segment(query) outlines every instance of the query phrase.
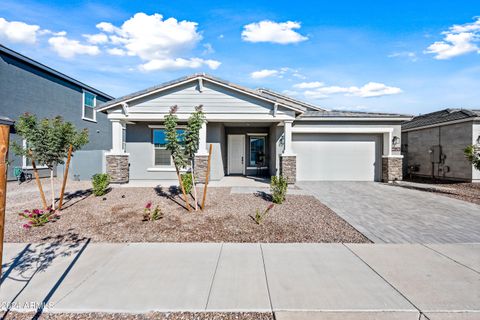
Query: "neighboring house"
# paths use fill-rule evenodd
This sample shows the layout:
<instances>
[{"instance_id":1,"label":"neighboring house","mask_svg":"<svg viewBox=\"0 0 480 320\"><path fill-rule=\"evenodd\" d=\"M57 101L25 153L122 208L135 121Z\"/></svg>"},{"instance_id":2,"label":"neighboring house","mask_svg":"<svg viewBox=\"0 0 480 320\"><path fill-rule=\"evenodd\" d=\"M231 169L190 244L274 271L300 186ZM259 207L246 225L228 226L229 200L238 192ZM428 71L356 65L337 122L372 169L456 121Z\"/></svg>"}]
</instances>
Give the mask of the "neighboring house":
<instances>
[{"instance_id":1,"label":"neighboring house","mask_svg":"<svg viewBox=\"0 0 480 320\"><path fill-rule=\"evenodd\" d=\"M89 143L79 151L75 153L70 171L71 176L78 179L90 179L92 174L104 171L103 158L104 150L111 149L111 126L105 114L95 112L95 105L106 102L114 98L106 94L7 48L0 44L0 115L16 120L21 115L26 112L34 114L40 119L51 118L60 115L66 120L71 122L79 129L87 128L89 132ZM16 156L11 149L9 155L10 166L8 172L8 180L15 179L14 171L20 168L27 172L31 171L31 164L24 158ZM16 134L11 133L11 142L23 143ZM43 167L39 166L41 176L47 176L47 170Z\"/></svg>"},{"instance_id":2,"label":"neighboring house","mask_svg":"<svg viewBox=\"0 0 480 320\"><path fill-rule=\"evenodd\" d=\"M456 109L447 109L415 117L402 125L402 145L405 158L405 173L417 176L466 181L480 181L480 174L465 157L464 152L465 147L469 145L480 145L480 110Z\"/></svg>"},{"instance_id":3,"label":"neighboring house","mask_svg":"<svg viewBox=\"0 0 480 320\"><path fill-rule=\"evenodd\" d=\"M171 106L178 106L177 116L184 124L195 106L202 105L208 122L200 131L200 143L195 162L197 173L205 173L208 145L213 144L213 150L210 180L218 180L227 175L269 175L282 174L292 182L299 180L320 180L389 181L402 178L402 158L400 150L401 123L412 118L406 115L375 113L329 111L265 89L252 90L203 74L195 74L113 100L97 107L97 111L107 113L112 126L112 150L106 155L107 171L115 182L125 182L129 180L177 179L169 152L165 147L166 142L163 121Z\"/></svg>"}]
</instances>

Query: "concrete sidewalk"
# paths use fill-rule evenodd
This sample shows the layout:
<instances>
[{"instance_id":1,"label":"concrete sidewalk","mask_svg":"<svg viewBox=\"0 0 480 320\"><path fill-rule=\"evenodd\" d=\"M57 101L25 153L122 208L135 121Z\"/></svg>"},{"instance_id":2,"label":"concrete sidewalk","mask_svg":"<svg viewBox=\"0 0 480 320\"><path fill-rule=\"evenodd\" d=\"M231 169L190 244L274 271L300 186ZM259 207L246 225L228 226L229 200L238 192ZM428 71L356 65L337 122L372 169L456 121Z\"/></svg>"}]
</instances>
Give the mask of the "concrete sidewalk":
<instances>
[{"instance_id":1,"label":"concrete sidewalk","mask_svg":"<svg viewBox=\"0 0 480 320\"><path fill-rule=\"evenodd\" d=\"M22 311L35 309L45 304L44 312L115 312L142 313L153 311L274 311L277 319L429 319L480 319L480 244L425 245L405 244L316 244L154 243L110 244L104 243L81 243L73 245L45 244L6 244L4 272L0 292L1 307Z\"/></svg>"}]
</instances>

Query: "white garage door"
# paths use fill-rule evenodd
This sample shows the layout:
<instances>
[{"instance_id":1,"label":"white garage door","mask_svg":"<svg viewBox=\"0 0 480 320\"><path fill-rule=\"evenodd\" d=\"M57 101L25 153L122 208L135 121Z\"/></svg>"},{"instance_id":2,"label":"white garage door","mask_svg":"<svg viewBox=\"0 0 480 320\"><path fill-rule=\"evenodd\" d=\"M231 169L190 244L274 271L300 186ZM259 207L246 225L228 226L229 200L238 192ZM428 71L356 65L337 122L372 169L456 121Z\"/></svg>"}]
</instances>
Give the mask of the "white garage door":
<instances>
[{"instance_id":1,"label":"white garage door","mask_svg":"<svg viewBox=\"0 0 480 320\"><path fill-rule=\"evenodd\" d=\"M356 134L313 134L311 133L305 134L298 133L293 135L292 149L297 156L297 180L358 181L376 181L380 180L381 169L380 142L380 136L376 135Z\"/></svg>"}]
</instances>

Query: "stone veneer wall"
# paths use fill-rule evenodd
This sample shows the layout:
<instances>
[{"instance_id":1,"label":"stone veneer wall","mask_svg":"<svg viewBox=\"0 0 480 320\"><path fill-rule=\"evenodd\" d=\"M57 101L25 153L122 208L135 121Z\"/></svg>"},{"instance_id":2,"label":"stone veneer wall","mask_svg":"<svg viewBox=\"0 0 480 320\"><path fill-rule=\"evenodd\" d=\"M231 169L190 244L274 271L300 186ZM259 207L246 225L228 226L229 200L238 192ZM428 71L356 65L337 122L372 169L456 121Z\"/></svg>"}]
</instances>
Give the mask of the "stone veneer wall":
<instances>
[{"instance_id":1,"label":"stone veneer wall","mask_svg":"<svg viewBox=\"0 0 480 320\"><path fill-rule=\"evenodd\" d=\"M382 160L382 181L385 182L389 182L397 180L401 181L403 177L402 172L402 168L403 158L401 157L383 157Z\"/></svg>"},{"instance_id":2,"label":"stone veneer wall","mask_svg":"<svg viewBox=\"0 0 480 320\"><path fill-rule=\"evenodd\" d=\"M206 175L208 162L208 155L196 155L194 160L195 172L195 182L204 183L206 179Z\"/></svg>"},{"instance_id":3,"label":"stone veneer wall","mask_svg":"<svg viewBox=\"0 0 480 320\"><path fill-rule=\"evenodd\" d=\"M281 155L280 158L280 172L281 176L286 177L289 184L292 184L296 182L296 156L288 155Z\"/></svg>"},{"instance_id":4,"label":"stone veneer wall","mask_svg":"<svg viewBox=\"0 0 480 320\"><path fill-rule=\"evenodd\" d=\"M106 172L110 175L111 183L127 183L129 180L129 155L106 155Z\"/></svg>"}]
</instances>

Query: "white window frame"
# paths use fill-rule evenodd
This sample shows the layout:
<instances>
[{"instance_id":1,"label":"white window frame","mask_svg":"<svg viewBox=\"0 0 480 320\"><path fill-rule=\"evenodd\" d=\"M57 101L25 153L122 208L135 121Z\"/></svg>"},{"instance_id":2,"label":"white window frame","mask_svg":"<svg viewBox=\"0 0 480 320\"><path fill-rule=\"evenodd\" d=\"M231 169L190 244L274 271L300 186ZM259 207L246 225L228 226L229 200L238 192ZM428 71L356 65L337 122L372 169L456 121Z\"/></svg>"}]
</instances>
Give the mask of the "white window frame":
<instances>
[{"instance_id":1,"label":"white window frame","mask_svg":"<svg viewBox=\"0 0 480 320\"><path fill-rule=\"evenodd\" d=\"M161 169L169 169L174 168L173 158L170 155L170 165L156 165L155 162L155 150L158 149L162 150L166 150L166 147L160 147L156 148L154 143L153 142L153 131L156 130L165 130L165 126L153 125L149 125L150 130L151 128L152 137L151 141L152 149L152 168L149 168L150 171L155 171L154 168ZM177 126L177 130L180 129L185 130L187 126Z\"/></svg>"},{"instance_id":2,"label":"white window frame","mask_svg":"<svg viewBox=\"0 0 480 320\"><path fill-rule=\"evenodd\" d=\"M82 119L88 121L93 122L97 122L96 117L96 112L95 108L97 104L97 95L85 90L83 90L82 95ZM86 109L85 100L85 94L87 93L93 95L94 97L93 115L93 119L85 117L85 107Z\"/></svg>"},{"instance_id":3,"label":"white window frame","mask_svg":"<svg viewBox=\"0 0 480 320\"><path fill-rule=\"evenodd\" d=\"M26 156L22 156L22 169L28 170L32 170L33 168L33 166L27 164L27 158ZM45 165L36 165L37 169L46 169L49 168ZM22 142L24 150L26 147L26 142L25 138Z\"/></svg>"}]
</instances>

